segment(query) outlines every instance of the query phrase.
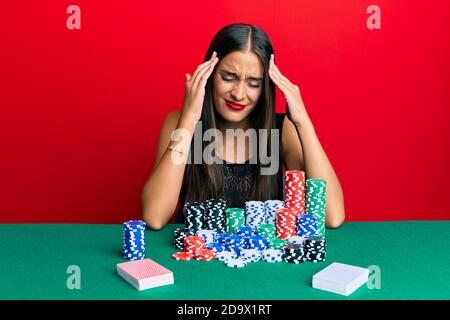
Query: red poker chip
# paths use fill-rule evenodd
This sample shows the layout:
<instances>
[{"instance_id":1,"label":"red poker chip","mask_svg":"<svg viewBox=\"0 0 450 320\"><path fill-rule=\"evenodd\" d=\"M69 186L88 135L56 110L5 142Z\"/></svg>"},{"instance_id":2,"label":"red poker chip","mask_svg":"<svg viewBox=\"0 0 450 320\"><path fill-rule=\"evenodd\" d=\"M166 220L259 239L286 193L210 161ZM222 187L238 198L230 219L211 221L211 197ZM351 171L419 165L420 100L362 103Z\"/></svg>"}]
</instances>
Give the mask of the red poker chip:
<instances>
[{"instance_id":1,"label":"red poker chip","mask_svg":"<svg viewBox=\"0 0 450 320\"><path fill-rule=\"evenodd\" d=\"M196 256L213 256L213 257L215 256L215 252L213 250L207 249L200 249L196 251Z\"/></svg>"},{"instance_id":2,"label":"red poker chip","mask_svg":"<svg viewBox=\"0 0 450 320\"><path fill-rule=\"evenodd\" d=\"M210 261L215 259L215 257L213 256L198 256L197 254L196 259L196 260L203 261Z\"/></svg>"},{"instance_id":3,"label":"red poker chip","mask_svg":"<svg viewBox=\"0 0 450 320\"><path fill-rule=\"evenodd\" d=\"M176 253L172 254L173 259L181 261L186 261L190 260L194 257L193 254L192 254L188 252L174 252Z\"/></svg>"}]
</instances>

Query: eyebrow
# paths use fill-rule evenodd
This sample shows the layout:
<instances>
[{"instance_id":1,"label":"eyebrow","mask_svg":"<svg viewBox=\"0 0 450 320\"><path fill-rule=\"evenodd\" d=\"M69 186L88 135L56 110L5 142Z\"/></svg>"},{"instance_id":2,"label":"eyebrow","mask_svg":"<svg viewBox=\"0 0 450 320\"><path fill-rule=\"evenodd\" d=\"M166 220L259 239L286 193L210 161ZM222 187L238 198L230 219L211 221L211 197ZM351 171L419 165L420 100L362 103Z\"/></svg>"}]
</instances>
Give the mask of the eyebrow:
<instances>
[{"instance_id":1,"label":"eyebrow","mask_svg":"<svg viewBox=\"0 0 450 320\"><path fill-rule=\"evenodd\" d=\"M250 76L245 79L247 79L257 81L262 81L263 79L264 78ZM227 70L222 70L222 72L228 75L230 75L236 77L237 77L237 74Z\"/></svg>"}]
</instances>

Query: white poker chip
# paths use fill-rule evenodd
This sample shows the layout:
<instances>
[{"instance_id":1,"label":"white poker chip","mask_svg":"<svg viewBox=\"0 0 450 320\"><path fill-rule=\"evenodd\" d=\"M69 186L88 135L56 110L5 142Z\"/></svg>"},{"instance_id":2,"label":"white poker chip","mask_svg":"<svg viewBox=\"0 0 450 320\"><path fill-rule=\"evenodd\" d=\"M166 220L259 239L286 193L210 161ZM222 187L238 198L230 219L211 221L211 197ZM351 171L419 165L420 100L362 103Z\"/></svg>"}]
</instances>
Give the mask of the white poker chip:
<instances>
[{"instance_id":1,"label":"white poker chip","mask_svg":"<svg viewBox=\"0 0 450 320\"><path fill-rule=\"evenodd\" d=\"M246 261L240 258L236 258L238 259L232 259L225 261L225 263L228 267L237 268L245 267L247 263L246 262Z\"/></svg>"},{"instance_id":2,"label":"white poker chip","mask_svg":"<svg viewBox=\"0 0 450 320\"><path fill-rule=\"evenodd\" d=\"M287 239L288 243L297 244L303 244L305 241L306 237L298 236L292 236Z\"/></svg>"},{"instance_id":3,"label":"white poker chip","mask_svg":"<svg viewBox=\"0 0 450 320\"><path fill-rule=\"evenodd\" d=\"M263 260L267 262L281 262L283 257L283 252L282 250L272 249L268 249L263 252Z\"/></svg>"},{"instance_id":4,"label":"white poker chip","mask_svg":"<svg viewBox=\"0 0 450 320\"><path fill-rule=\"evenodd\" d=\"M237 254L235 252L227 251L221 251L223 252L218 252L216 255L216 257L218 260L226 262L226 261L235 259L237 258Z\"/></svg>"}]
</instances>

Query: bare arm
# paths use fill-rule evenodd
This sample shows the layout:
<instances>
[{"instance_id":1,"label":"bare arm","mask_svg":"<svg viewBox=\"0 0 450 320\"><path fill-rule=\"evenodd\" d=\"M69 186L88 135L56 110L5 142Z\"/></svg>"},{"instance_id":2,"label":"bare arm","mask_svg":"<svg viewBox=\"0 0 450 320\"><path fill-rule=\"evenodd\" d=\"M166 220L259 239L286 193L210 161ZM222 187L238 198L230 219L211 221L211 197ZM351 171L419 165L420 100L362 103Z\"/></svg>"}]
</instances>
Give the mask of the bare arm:
<instances>
[{"instance_id":1,"label":"bare arm","mask_svg":"<svg viewBox=\"0 0 450 320\"><path fill-rule=\"evenodd\" d=\"M304 170L307 177L320 178L326 180L327 185L326 204L326 226L332 228L337 228L345 221L345 215L343 191L338 178L316 134L312 123L307 115L301 123L295 124L286 118L283 130L283 145L286 145L285 160L287 169Z\"/></svg>"},{"instance_id":2,"label":"bare arm","mask_svg":"<svg viewBox=\"0 0 450 320\"><path fill-rule=\"evenodd\" d=\"M200 120L204 99L206 82L213 71L215 66L219 60L215 51L209 60L199 65L192 76L186 73L185 93L182 112L176 112L169 114L166 118L161 130L160 139L158 145L157 158L152 173L150 177L144 186L141 197L142 213L142 217L151 229L161 229L169 220L177 205L182 185L187 160L196 124ZM176 129L185 133L172 141L172 132ZM171 150L173 148L178 151Z\"/></svg>"},{"instance_id":3,"label":"bare arm","mask_svg":"<svg viewBox=\"0 0 450 320\"><path fill-rule=\"evenodd\" d=\"M193 136L195 121L188 118L180 118L180 112L173 112L166 117L161 130L157 153L157 158L151 175L144 186L141 197L143 220L153 229L159 230L168 222L176 207L179 197L186 165L186 161L177 164L178 161L172 161L172 154L176 152L173 156L186 160L187 156L175 151L168 149L172 132L176 129L185 129L190 135L184 136L184 140L177 144L177 150L182 150L187 154Z\"/></svg>"}]
</instances>

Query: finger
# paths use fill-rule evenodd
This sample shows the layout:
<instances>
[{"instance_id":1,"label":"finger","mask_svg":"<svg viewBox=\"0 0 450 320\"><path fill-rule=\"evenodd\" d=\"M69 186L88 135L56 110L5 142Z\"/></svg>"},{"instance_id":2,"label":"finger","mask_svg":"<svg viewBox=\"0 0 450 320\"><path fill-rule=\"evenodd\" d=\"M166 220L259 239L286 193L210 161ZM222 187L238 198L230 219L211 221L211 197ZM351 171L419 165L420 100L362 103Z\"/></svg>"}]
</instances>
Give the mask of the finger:
<instances>
[{"instance_id":1,"label":"finger","mask_svg":"<svg viewBox=\"0 0 450 320\"><path fill-rule=\"evenodd\" d=\"M294 84L290 82L288 78L287 78L281 73L279 69L272 60L272 64L271 65L273 70L275 74L277 74L283 83L288 87L293 87L294 85Z\"/></svg>"},{"instance_id":2,"label":"finger","mask_svg":"<svg viewBox=\"0 0 450 320\"><path fill-rule=\"evenodd\" d=\"M278 74L275 73L273 69L269 69L269 74L271 78L279 88L279 89L283 91L286 90L286 86L285 84L281 79Z\"/></svg>"},{"instance_id":3,"label":"finger","mask_svg":"<svg viewBox=\"0 0 450 320\"><path fill-rule=\"evenodd\" d=\"M218 62L216 62L212 64L209 69L205 71L205 72L200 78L199 86L205 86L207 81L213 72L215 67L217 63Z\"/></svg>"},{"instance_id":4,"label":"finger","mask_svg":"<svg viewBox=\"0 0 450 320\"><path fill-rule=\"evenodd\" d=\"M208 70L208 68L210 68L212 64L216 63L218 60L218 58L215 58L213 61L209 62L196 70L196 72L192 77L192 78L191 82L194 83L198 84L199 80L198 80L200 75L204 73L204 71Z\"/></svg>"},{"instance_id":5,"label":"finger","mask_svg":"<svg viewBox=\"0 0 450 320\"><path fill-rule=\"evenodd\" d=\"M184 74L186 75L186 79L188 82L191 78L192 77L188 74Z\"/></svg>"},{"instance_id":6,"label":"finger","mask_svg":"<svg viewBox=\"0 0 450 320\"><path fill-rule=\"evenodd\" d=\"M193 75L192 78L195 78L199 71L203 69L204 67L208 66L213 62L217 55L218 54L214 51L210 59L203 63L198 66Z\"/></svg>"},{"instance_id":7,"label":"finger","mask_svg":"<svg viewBox=\"0 0 450 320\"><path fill-rule=\"evenodd\" d=\"M212 63L208 66L210 67L205 68L200 72L198 73L196 78L193 83L194 87L195 86L205 85L201 83L204 82L206 83L206 81L211 73L212 73L218 61L218 58L216 58L216 60Z\"/></svg>"}]
</instances>

